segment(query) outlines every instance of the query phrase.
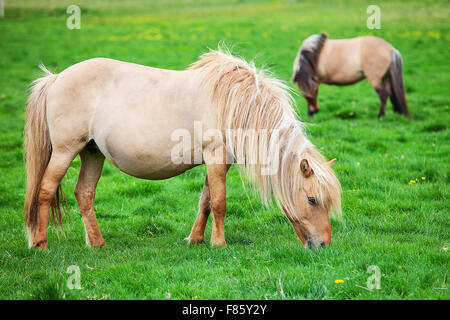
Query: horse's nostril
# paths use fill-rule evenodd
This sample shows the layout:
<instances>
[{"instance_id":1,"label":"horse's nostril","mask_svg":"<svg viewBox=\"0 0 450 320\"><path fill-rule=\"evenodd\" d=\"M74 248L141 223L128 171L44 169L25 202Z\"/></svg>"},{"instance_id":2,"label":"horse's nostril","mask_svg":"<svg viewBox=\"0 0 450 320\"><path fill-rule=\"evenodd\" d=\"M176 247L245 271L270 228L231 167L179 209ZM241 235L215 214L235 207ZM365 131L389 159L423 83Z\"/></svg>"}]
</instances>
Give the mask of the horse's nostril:
<instances>
[{"instance_id":1,"label":"horse's nostril","mask_svg":"<svg viewBox=\"0 0 450 320\"><path fill-rule=\"evenodd\" d=\"M307 239L305 246L305 248L308 248L314 250L314 249L326 247L326 242L316 242L312 239Z\"/></svg>"}]
</instances>

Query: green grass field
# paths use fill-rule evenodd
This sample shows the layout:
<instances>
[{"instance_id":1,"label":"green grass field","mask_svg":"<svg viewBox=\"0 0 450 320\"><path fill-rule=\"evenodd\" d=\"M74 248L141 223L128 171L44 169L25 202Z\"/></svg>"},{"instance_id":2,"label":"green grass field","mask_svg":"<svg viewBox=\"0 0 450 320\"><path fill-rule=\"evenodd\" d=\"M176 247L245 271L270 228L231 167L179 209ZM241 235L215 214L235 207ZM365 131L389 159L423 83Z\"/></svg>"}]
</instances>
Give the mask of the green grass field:
<instances>
[{"instance_id":1,"label":"green grass field","mask_svg":"<svg viewBox=\"0 0 450 320\"><path fill-rule=\"evenodd\" d=\"M368 30L366 7L374 1L184 1L100 0L56 1L6 0L5 16L0 22L0 299L383 299L450 299L448 288L449 201L450 43L450 4L446 1L376 1L381 9L381 30ZM309 137L327 157L339 159L334 168L343 188L343 220L332 219L332 246L324 250L304 250L287 219L275 208L264 208L256 197L243 187L236 169L232 168L228 176L228 212L225 231L228 247L224 249L211 248L209 242L191 247L184 241L194 221L206 168L199 167L173 179L162 181L144 181L125 175L107 162L98 186L95 208L107 246L100 249L85 248L83 225L73 192L80 164L77 157L63 181L68 200L69 215L65 225L66 238L62 237L52 228L49 232L49 251L28 250L23 221L25 178L22 149L25 105L28 84L40 74L37 65L41 61L51 70L58 72L84 59L101 56L163 68L185 69L202 53L223 41L233 48L233 53L271 69L276 76L289 83L296 51L304 38L316 32L327 32L332 39L374 34L388 40L402 53L407 97L413 120L393 113L390 101L385 119L378 120L379 99L367 81L348 87L321 86L319 100L321 111L314 119L306 116L306 104L302 96L296 96L298 115L307 123ZM66 26L66 7L74 2L81 7L81 30L69 30ZM66 284L69 265L79 265L82 290L69 290ZM367 267L377 265L381 271L381 289L367 290ZM209 221L205 239L212 233Z\"/></svg>"}]
</instances>

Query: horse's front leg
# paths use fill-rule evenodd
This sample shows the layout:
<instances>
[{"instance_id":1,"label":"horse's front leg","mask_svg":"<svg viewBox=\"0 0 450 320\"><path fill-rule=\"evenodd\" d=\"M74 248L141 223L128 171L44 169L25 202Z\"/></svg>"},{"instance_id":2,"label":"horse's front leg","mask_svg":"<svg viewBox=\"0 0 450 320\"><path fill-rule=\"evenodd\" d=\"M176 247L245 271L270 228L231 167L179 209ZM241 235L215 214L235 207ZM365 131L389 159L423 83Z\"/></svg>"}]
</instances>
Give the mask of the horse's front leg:
<instances>
[{"instance_id":1,"label":"horse's front leg","mask_svg":"<svg viewBox=\"0 0 450 320\"><path fill-rule=\"evenodd\" d=\"M210 194L208 181L208 177L206 177L199 203L199 205L197 217L190 234L186 239L190 243L199 243L203 242L205 229L209 215L211 210L210 201Z\"/></svg>"},{"instance_id":2,"label":"horse's front leg","mask_svg":"<svg viewBox=\"0 0 450 320\"><path fill-rule=\"evenodd\" d=\"M226 245L224 230L224 221L226 213L226 175L230 165L224 164L207 164L207 174L210 196L210 203L213 214L213 225L211 239L211 245L219 247L225 247Z\"/></svg>"}]
</instances>

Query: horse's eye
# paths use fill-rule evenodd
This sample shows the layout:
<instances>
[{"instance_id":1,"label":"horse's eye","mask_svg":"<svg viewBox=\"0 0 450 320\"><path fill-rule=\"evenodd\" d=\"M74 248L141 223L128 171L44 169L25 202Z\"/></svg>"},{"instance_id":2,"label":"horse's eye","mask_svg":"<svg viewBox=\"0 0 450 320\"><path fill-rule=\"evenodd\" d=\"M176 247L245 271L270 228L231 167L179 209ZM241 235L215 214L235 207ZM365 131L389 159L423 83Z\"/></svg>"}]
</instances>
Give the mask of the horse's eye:
<instances>
[{"instance_id":1,"label":"horse's eye","mask_svg":"<svg viewBox=\"0 0 450 320\"><path fill-rule=\"evenodd\" d=\"M309 203L313 205L317 205L317 201L316 198L312 197L308 197L308 199Z\"/></svg>"}]
</instances>

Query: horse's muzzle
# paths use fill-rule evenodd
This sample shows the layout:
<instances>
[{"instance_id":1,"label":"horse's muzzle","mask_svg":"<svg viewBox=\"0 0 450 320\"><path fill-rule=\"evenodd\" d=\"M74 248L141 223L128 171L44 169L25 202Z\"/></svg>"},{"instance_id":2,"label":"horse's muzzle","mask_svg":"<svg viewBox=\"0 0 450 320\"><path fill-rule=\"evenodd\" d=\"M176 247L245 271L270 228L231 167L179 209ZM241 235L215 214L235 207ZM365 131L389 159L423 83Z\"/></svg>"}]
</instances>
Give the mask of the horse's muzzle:
<instances>
[{"instance_id":1,"label":"horse's muzzle","mask_svg":"<svg viewBox=\"0 0 450 320\"><path fill-rule=\"evenodd\" d=\"M315 117L313 116L321 110L319 109L308 108L308 115L312 117Z\"/></svg>"},{"instance_id":2,"label":"horse's muzzle","mask_svg":"<svg viewBox=\"0 0 450 320\"><path fill-rule=\"evenodd\" d=\"M306 244L305 247L313 250L317 248L325 248L326 246L326 242L320 241L322 242L318 242L311 240L313 239L308 239Z\"/></svg>"}]
</instances>

